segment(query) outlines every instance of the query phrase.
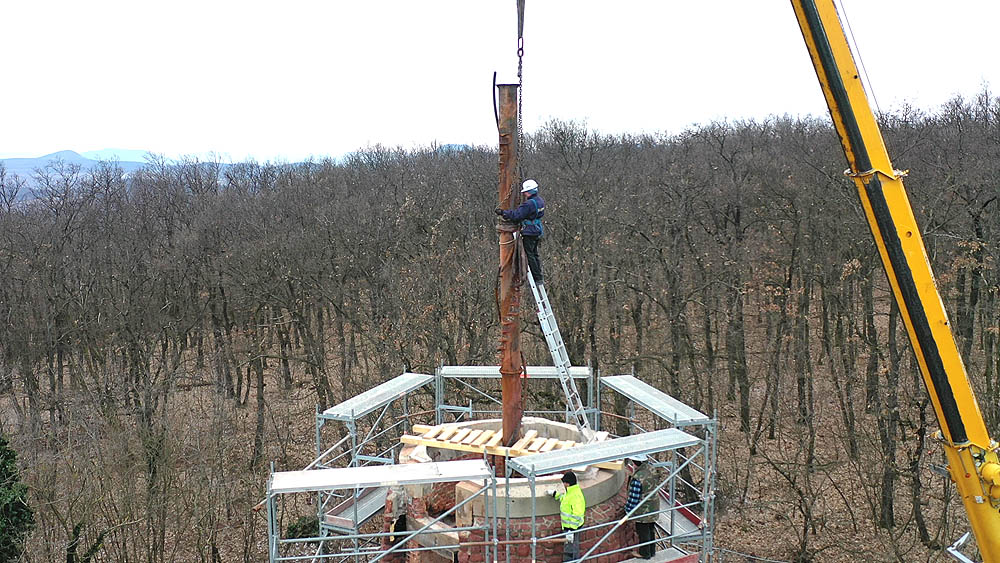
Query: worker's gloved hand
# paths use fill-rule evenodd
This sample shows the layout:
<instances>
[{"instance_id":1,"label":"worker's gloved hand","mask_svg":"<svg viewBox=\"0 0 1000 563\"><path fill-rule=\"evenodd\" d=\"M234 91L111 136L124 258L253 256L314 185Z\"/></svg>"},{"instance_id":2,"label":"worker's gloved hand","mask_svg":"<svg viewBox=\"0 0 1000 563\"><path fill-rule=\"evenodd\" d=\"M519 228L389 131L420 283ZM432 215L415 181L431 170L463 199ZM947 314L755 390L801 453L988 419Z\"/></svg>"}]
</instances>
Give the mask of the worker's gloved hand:
<instances>
[{"instance_id":1,"label":"worker's gloved hand","mask_svg":"<svg viewBox=\"0 0 1000 563\"><path fill-rule=\"evenodd\" d=\"M494 209L494 211L496 215L502 216L503 214L503 210L498 207Z\"/></svg>"},{"instance_id":2,"label":"worker's gloved hand","mask_svg":"<svg viewBox=\"0 0 1000 563\"><path fill-rule=\"evenodd\" d=\"M546 491L546 493L547 495L553 497L551 498L556 498L558 493L557 492L555 489L550 489Z\"/></svg>"}]
</instances>

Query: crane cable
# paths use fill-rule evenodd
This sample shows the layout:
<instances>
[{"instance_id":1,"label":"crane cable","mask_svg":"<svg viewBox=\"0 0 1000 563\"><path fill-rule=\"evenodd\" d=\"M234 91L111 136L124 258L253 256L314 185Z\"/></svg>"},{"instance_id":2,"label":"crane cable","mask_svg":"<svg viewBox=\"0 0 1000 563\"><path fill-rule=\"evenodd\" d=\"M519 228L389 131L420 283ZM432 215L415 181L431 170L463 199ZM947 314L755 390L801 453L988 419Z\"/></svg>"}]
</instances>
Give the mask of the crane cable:
<instances>
[{"instance_id":1,"label":"crane cable","mask_svg":"<svg viewBox=\"0 0 1000 563\"><path fill-rule=\"evenodd\" d=\"M854 53L860 66L861 74L864 76L864 80L867 84L867 92L874 103L878 116L881 116L882 114L871 80L864 63L858 43L854 35L852 27L844 6L842 0L838 0L839 5L838 10L842 16L847 28L845 35L849 36L850 40L853 45Z\"/></svg>"},{"instance_id":2,"label":"crane cable","mask_svg":"<svg viewBox=\"0 0 1000 563\"><path fill-rule=\"evenodd\" d=\"M523 130L523 113L522 109L523 93L523 62L524 46L523 35L525 0L517 0L518 22L518 38L517 45L518 67L517 75L518 77L518 98L517 121L517 148L518 180L517 185L524 178L523 165L523 143L524 139Z\"/></svg>"},{"instance_id":3,"label":"crane cable","mask_svg":"<svg viewBox=\"0 0 1000 563\"><path fill-rule=\"evenodd\" d=\"M518 179L523 178L522 154L523 138L522 115L523 69L523 31L525 0L517 0L518 30L517 52L518 60L518 98L517 121L517 141L516 158L518 165ZM495 301L498 318L502 321L500 302L500 282L503 265L502 263L497 272L495 287ZM526 260L519 236L512 241L516 246L513 256L518 256L522 259L514 262L515 267L521 264L526 271ZM498 129L500 122L496 96L496 72L493 72L493 95L494 111ZM513 190L515 186L508 186L508 190ZM522 364L524 362L522 354Z\"/></svg>"}]
</instances>

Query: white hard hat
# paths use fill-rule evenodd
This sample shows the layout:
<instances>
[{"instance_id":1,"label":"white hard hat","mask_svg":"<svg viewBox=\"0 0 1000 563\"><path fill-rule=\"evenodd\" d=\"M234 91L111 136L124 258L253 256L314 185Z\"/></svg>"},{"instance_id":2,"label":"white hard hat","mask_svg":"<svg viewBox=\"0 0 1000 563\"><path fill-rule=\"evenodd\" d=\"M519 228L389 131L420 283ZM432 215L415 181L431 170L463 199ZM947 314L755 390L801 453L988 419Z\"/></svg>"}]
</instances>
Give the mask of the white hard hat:
<instances>
[{"instance_id":1,"label":"white hard hat","mask_svg":"<svg viewBox=\"0 0 1000 563\"><path fill-rule=\"evenodd\" d=\"M523 193L538 189L538 184L534 179L529 179L522 183L522 188L521 193Z\"/></svg>"},{"instance_id":2,"label":"white hard hat","mask_svg":"<svg viewBox=\"0 0 1000 563\"><path fill-rule=\"evenodd\" d=\"M648 457L646 454L636 454L628 457L632 462L641 463L647 461Z\"/></svg>"}]
</instances>

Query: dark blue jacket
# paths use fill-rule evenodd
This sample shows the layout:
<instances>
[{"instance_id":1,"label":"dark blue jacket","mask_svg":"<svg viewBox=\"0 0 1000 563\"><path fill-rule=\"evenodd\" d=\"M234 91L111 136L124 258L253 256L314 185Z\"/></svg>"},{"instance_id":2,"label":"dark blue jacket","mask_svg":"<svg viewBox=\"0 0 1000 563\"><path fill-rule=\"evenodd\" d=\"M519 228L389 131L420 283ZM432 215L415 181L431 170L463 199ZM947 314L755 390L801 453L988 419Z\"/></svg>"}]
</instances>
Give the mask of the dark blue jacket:
<instances>
[{"instance_id":1,"label":"dark blue jacket","mask_svg":"<svg viewBox=\"0 0 1000 563\"><path fill-rule=\"evenodd\" d=\"M524 201L519 207L512 211L506 210L503 211L503 217L507 220L513 222L520 223L522 236L527 236L540 237L544 235L544 231L542 220L545 208L545 203L540 195L535 194Z\"/></svg>"}]
</instances>

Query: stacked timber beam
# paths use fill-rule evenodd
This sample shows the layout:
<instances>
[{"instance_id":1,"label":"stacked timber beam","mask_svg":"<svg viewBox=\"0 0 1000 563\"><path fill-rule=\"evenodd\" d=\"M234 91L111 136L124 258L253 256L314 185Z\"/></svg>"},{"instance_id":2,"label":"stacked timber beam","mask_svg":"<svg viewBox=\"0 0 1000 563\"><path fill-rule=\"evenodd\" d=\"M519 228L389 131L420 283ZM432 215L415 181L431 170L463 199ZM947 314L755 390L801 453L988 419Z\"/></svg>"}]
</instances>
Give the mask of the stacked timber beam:
<instances>
[{"instance_id":1,"label":"stacked timber beam","mask_svg":"<svg viewBox=\"0 0 1000 563\"><path fill-rule=\"evenodd\" d=\"M430 447L469 452L482 453L504 457L517 457L576 447L584 444L575 441L539 436L537 430L529 430L510 447L502 446L503 433L497 431L466 428L448 424L434 426L424 425L413 425L413 434L402 436L400 440L402 444ZM594 464L598 468L620 470L622 466L622 461ZM608 432L598 432L595 438L600 441L607 438Z\"/></svg>"}]
</instances>

